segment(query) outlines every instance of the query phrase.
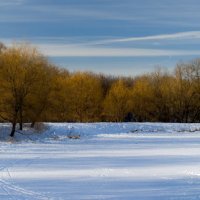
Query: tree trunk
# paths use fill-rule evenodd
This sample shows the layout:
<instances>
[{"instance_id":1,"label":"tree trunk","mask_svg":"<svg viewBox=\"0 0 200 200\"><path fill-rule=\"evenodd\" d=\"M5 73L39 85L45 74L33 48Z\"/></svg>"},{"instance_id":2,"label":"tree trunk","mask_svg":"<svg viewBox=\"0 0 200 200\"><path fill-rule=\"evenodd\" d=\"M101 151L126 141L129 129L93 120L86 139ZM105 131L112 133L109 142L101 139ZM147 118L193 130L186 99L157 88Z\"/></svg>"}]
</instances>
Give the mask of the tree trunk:
<instances>
[{"instance_id":1,"label":"tree trunk","mask_svg":"<svg viewBox=\"0 0 200 200\"><path fill-rule=\"evenodd\" d=\"M10 135L10 137L14 137L16 128L17 121L18 111L16 108L15 111L12 122L12 127Z\"/></svg>"},{"instance_id":2,"label":"tree trunk","mask_svg":"<svg viewBox=\"0 0 200 200\"><path fill-rule=\"evenodd\" d=\"M20 120L20 126L19 130L23 130L23 124Z\"/></svg>"},{"instance_id":3,"label":"tree trunk","mask_svg":"<svg viewBox=\"0 0 200 200\"><path fill-rule=\"evenodd\" d=\"M20 109L19 113L20 111L19 115L20 113L20 128L18 129L23 130L23 120L22 109Z\"/></svg>"},{"instance_id":4,"label":"tree trunk","mask_svg":"<svg viewBox=\"0 0 200 200\"><path fill-rule=\"evenodd\" d=\"M15 132L16 128L16 119L14 119L14 121L12 123L12 129L10 135L12 137L14 137Z\"/></svg>"},{"instance_id":5,"label":"tree trunk","mask_svg":"<svg viewBox=\"0 0 200 200\"><path fill-rule=\"evenodd\" d=\"M36 122L34 120L31 124L31 128L34 128Z\"/></svg>"}]
</instances>

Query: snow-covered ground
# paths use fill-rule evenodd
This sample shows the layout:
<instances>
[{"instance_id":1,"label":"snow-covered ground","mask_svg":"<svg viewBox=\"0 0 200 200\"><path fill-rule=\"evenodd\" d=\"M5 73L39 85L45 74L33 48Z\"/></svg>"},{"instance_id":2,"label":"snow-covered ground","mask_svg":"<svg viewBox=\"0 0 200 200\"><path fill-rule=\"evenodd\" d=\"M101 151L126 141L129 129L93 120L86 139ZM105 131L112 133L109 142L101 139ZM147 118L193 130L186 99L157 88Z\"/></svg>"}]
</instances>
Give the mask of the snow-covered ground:
<instances>
[{"instance_id":1,"label":"snow-covered ground","mask_svg":"<svg viewBox=\"0 0 200 200\"><path fill-rule=\"evenodd\" d=\"M25 131L16 134L16 138L13 142L8 138L9 124L0 124L0 200L46 200L48 199L57 200L142 200L189 199L200 199L200 124L173 124L151 123L105 123L83 124L72 124L62 123L60 124L48 123L45 130L41 133L34 132L25 126ZM80 139L69 139L69 136L80 136Z\"/></svg>"}]
</instances>

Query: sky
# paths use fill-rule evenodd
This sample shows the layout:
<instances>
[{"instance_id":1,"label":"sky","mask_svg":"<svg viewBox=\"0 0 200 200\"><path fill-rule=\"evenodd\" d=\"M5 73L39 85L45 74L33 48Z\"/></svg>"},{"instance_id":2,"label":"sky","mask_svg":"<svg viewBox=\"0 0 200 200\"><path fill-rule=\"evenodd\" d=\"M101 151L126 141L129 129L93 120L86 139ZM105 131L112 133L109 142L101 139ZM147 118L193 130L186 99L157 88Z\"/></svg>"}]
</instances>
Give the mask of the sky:
<instances>
[{"instance_id":1,"label":"sky","mask_svg":"<svg viewBox=\"0 0 200 200\"><path fill-rule=\"evenodd\" d=\"M200 4L199 0L99 0L0 0L0 41L8 45L18 42L28 42L35 46L54 63L71 71L90 71L107 74L133 76L153 71L158 67L162 67L169 71L174 69L176 63L189 61L200 57Z\"/></svg>"}]
</instances>

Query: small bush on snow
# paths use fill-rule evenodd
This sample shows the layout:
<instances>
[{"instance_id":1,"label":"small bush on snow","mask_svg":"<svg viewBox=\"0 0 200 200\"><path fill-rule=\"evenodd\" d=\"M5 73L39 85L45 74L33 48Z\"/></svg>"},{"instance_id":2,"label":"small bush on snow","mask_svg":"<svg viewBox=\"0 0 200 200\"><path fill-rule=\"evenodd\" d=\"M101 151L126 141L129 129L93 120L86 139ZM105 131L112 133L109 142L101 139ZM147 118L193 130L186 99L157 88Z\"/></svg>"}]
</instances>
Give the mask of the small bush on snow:
<instances>
[{"instance_id":1,"label":"small bush on snow","mask_svg":"<svg viewBox=\"0 0 200 200\"><path fill-rule=\"evenodd\" d=\"M34 129L35 131L40 133L46 130L47 128L47 127L44 123L40 122L37 122L34 127Z\"/></svg>"}]
</instances>

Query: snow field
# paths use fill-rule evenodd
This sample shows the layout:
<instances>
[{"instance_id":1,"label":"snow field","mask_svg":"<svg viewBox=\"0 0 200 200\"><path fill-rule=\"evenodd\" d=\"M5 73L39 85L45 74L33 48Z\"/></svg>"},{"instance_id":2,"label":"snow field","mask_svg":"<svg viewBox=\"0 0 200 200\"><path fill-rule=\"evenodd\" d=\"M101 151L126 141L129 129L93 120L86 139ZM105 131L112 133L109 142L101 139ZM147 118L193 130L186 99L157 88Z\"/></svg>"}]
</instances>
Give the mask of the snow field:
<instances>
[{"instance_id":1,"label":"snow field","mask_svg":"<svg viewBox=\"0 0 200 200\"><path fill-rule=\"evenodd\" d=\"M9 142L7 137L9 130L8 124L0 124L1 145L0 152L0 199L5 200L9 199L22 200L50 199L51 200L74 200L89 199L94 200L98 199L115 200L180 199L200 199L200 124L173 124L151 123L120 123L70 124L65 123L61 124L47 123L47 129L42 133L33 133L33 131L26 127L23 134L17 133L15 141ZM75 140L71 140L66 136L71 135L81 135L80 139Z\"/></svg>"}]
</instances>

